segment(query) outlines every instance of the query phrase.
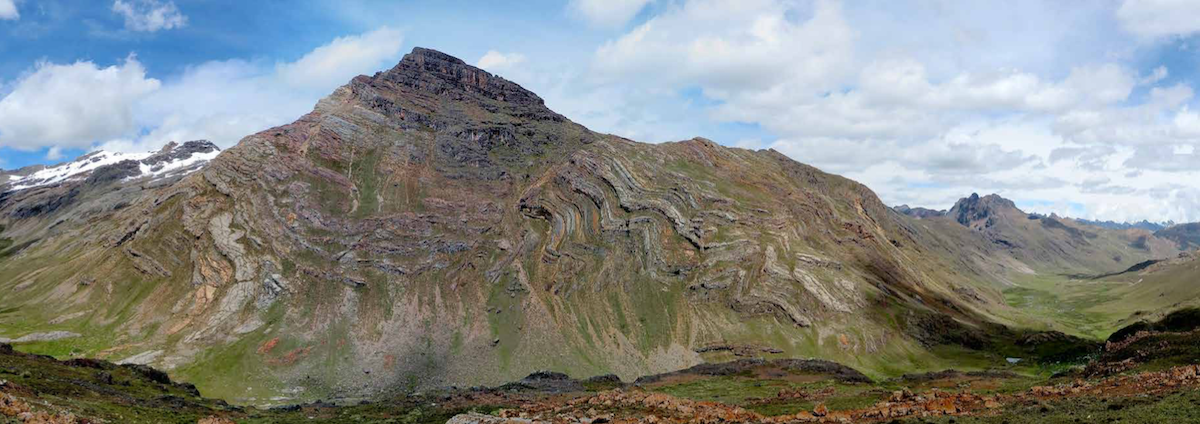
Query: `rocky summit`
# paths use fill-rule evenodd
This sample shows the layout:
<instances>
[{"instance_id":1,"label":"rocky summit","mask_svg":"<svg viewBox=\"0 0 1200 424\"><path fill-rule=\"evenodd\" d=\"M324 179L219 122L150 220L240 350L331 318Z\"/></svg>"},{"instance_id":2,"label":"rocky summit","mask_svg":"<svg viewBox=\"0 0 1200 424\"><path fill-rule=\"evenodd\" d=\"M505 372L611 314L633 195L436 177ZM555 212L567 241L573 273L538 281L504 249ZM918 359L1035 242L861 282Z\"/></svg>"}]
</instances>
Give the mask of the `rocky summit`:
<instances>
[{"instance_id":1,"label":"rocky summit","mask_svg":"<svg viewBox=\"0 0 1200 424\"><path fill-rule=\"evenodd\" d=\"M1060 275L1086 269L1115 272L1151 258L1179 254L1177 245L1143 230L1115 231L1051 218L1033 219L999 196L971 196L945 214L922 212L919 220L886 206L865 186L792 160L776 151L728 148L702 138L651 145L588 130L546 107L541 97L514 83L435 50L416 48L388 71L354 78L293 123L252 134L224 152L205 142L188 142L142 156L95 153L63 167L10 173L0 201L0 335L15 340L28 334L67 331L78 336L39 342L32 349L57 356L91 356L161 368L212 396L248 403L278 403L450 386L497 385L544 369L582 377L614 373L624 381L742 355L782 358L813 357L835 360L876 377L939 367L949 359L939 345L987 348L994 337L1016 337L1007 327L1045 322L1006 301L1013 280L1024 275Z\"/></svg>"}]
</instances>

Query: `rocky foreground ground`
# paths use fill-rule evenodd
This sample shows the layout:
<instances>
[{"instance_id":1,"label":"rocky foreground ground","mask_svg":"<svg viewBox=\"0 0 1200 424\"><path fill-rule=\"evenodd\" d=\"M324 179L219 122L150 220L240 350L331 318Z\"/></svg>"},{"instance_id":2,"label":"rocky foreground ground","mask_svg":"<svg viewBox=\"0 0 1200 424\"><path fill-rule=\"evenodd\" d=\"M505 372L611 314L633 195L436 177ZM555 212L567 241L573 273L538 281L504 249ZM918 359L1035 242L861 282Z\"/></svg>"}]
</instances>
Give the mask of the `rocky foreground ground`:
<instances>
[{"instance_id":1,"label":"rocky foreground ground","mask_svg":"<svg viewBox=\"0 0 1200 424\"><path fill-rule=\"evenodd\" d=\"M1010 370L945 371L874 381L853 369L829 361L744 359L720 364L706 364L671 373L649 376L627 384L610 375L578 381L560 373L538 372L519 381L492 388L454 388L418 393L404 393L369 401L324 402L269 408L233 405L202 397L193 385L174 382L164 373L142 365L119 365L92 359L59 360L20 352L0 343L0 423L201 423L206 424L304 422L450 423L454 424L563 423L865 423L890 422L983 423L1072 423L1076 422L1175 423L1200 422L1200 333L1192 326L1154 324L1118 333L1101 351L1048 377L1015 373Z\"/></svg>"},{"instance_id":2,"label":"rocky foreground ground","mask_svg":"<svg viewBox=\"0 0 1200 424\"><path fill-rule=\"evenodd\" d=\"M1195 392L1200 384L1200 366L1189 365L1158 372L1147 372L1093 380L1076 380L1048 386L1036 386L1024 391L1008 394L977 394L968 389L952 391L933 389L917 393L907 390L894 391L889 398L866 408L834 410L820 402L813 410L778 416L767 416L739 407L713 402L700 402L638 389L617 389L571 399L565 402L551 400L521 405L515 409L504 409L493 415L469 413L456 416L447 423L461 424L478 423L739 423L843 423L878 422L899 419L968 416L987 418L1001 417L1018 408L1034 406L1048 412L1051 404L1063 404L1081 398L1111 401L1115 405L1128 398L1161 397L1170 394ZM1120 410L1119 405L1106 410Z\"/></svg>"}]
</instances>

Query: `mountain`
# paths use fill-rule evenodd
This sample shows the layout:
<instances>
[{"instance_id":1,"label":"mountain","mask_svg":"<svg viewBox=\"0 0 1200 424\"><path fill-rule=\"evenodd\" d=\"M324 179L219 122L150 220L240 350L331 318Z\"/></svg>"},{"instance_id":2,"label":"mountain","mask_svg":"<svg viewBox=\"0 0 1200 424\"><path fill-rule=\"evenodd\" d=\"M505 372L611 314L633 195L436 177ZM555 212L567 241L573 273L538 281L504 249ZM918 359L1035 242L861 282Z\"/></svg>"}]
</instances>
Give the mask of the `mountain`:
<instances>
[{"instance_id":1,"label":"mountain","mask_svg":"<svg viewBox=\"0 0 1200 424\"><path fill-rule=\"evenodd\" d=\"M1157 223L1146 220L1138 222L1123 222L1090 220L1078 218L1066 218L1082 225L1092 226L1112 230L1128 230L1135 229L1156 232L1175 225L1172 221ZM911 207L906 204L892 207L899 213L921 219L947 215L950 211L944 210L937 210L920 207ZM1005 202L1010 210L1016 208L1014 203L995 194L979 198L978 194L974 194L970 197L961 199L955 206L970 207L978 207L978 203ZM1053 218L1058 219L1064 219L1057 216L1046 216L1030 212L1027 216L1031 219Z\"/></svg>"},{"instance_id":2,"label":"mountain","mask_svg":"<svg viewBox=\"0 0 1200 424\"><path fill-rule=\"evenodd\" d=\"M1130 229L1139 229L1151 231L1159 231L1173 225L1173 223L1157 223L1146 220L1138 222L1115 222L1110 220L1106 221L1079 219L1073 219L1077 222L1083 224L1096 226L1109 229L1123 230Z\"/></svg>"},{"instance_id":3,"label":"mountain","mask_svg":"<svg viewBox=\"0 0 1200 424\"><path fill-rule=\"evenodd\" d=\"M586 375L614 372L628 378L702 363L702 353L749 345L791 356L834 356L860 352L859 365L878 371L925 350L906 319L943 315L969 321L971 308L953 301L953 265L923 253L903 222L865 186L790 160L777 152L726 148L703 139L653 145L592 132L545 107L538 95L447 55L418 47L389 71L354 78L294 123L249 136L192 174L163 185L136 184L125 178L67 179L53 189L10 190L0 201L5 236L15 245L0 264L0 306L15 312L0 317L11 338L30 332L65 331L82 336L42 346L52 354L56 346L89 346L80 352L163 367L210 392L238 399L373 391L394 386L499 383L545 368Z\"/></svg>"},{"instance_id":4,"label":"mountain","mask_svg":"<svg viewBox=\"0 0 1200 424\"><path fill-rule=\"evenodd\" d=\"M180 149L180 145L146 157L85 156L81 165L38 170L8 181L0 203L0 298L0 337L27 341L22 349L59 356L84 355L157 366L213 395L244 403L364 395L390 390L502 383L545 368L581 377L615 372L626 380L736 355L834 358L879 377L939 367L948 360L938 344L983 349L987 333L1033 318L1007 304L1004 289L1014 273L1113 271L1178 250L1150 234L1087 229L1061 219L1031 219L999 196L965 198L944 216L918 220L887 207L866 186L791 160L776 151L727 148L702 138L652 145L591 131L552 111L531 91L440 52L417 47L390 70L352 79L295 122L246 137L210 160L172 169L151 159Z\"/></svg>"},{"instance_id":5,"label":"mountain","mask_svg":"<svg viewBox=\"0 0 1200 424\"><path fill-rule=\"evenodd\" d=\"M973 193L970 197L961 199L945 214L963 225L976 230L985 230L1001 224L1010 224L1015 215L1024 215L1012 201L994 194L981 197L977 194Z\"/></svg>"},{"instance_id":6,"label":"mountain","mask_svg":"<svg viewBox=\"0 0 1200 424\"><path fill-rule=\"evenodd\" d=\"M1173 225L1155 232L1155 236L1173 241L1178 244L1179 248L1185 250L1195 249L1200 246L1200 223L1186 223L1182 224Z\"/></svg>"},{"instance_id":7,"label":"mountain","mask_svg":"<svg viewBox=\"0 0 1200 424\"><path fill-rule=\"evenodd\" d=\"M907 205L901 205L893 207L893 209L902 214L921 219L926 218L942 216L946 214L946 210L936 210L920 207L910 207Z\"/></svg>"},{"instance_id":8,"label":"mountain","mask_svg":"<svg viewBox=\"0 0 1200 424\"><path fill-rule=\"evenodd\" d=\"M967 240L961 240L955 244L964 247L973 247L982 251L993 250L1016 261L1030 273L1073 274L1099 274L1118 271L1148 259L1164 258L1179 252L1168 240L1157 237L1149 231L1137 229L1116 230L1086 225L1054 215L1048 216L1027 213L1016 207L1015 203L996 194L981 196L973 194L958 201L945 215L943 220L955 223L970 230L987 241L984 245ZM942 226L942 233L955 231Z\"/></svg>"},{"instance_id":9,"label":"mountain","mask_svg":"<svg viewBox=\"0 0 1200 424\"><path fill-rule=\"evenodd\" d=\"M119 179L132 180L153 179L165 179L186 174L197 170L218 154L220 149L210 142L202 140L185 142L181 145L173 142L166 145L157 152L135 153L125 153L97 151L85 155L73 161L50 167L37 165L3 173L4 179L0 181L0 192L13 192L48 186L59 186L72 181L87 180L93 185Z\"/></svg>"},{"instance_id":10,"label":"mountain","mask_svg":"<svg viewBox=\"0 0 1200 424\"><path fill-rule=\"evenodd\" d=\"M1096 305L1094 309L1111 311L1126 317L1119 324L1125 325L1149 318L1162 317L1170 312L1184 308L1200 306L1200 285L1196 285L1196 278L1200 273L1200 254L1191 250L1172 257L1144 262L1122 272L1103 276L1090 283L1107 287L1107 295L1117 300Z\"/></svg>"},{"instance_id":11,"label":"mountain","mask_svg":"<svg viewBox=\"0 0 1200 424\"><path fill-rule=\"evenodd\" d=\"M1117 283L1106 277L1123 273L1147 263L1177 256L1181 250L1176 242L1142 229L1117 230L1083 224L1071 219L1027 213L1017 208L1013 202L997 195L981 196L974 194L958 201L944 216L921 219L910 218L913 224L924 227L933 240L921 239L922 246L944 246L950 249L939 254L963 262L961 269L975 270L980 279L992 284L977 290L982 293L993 293L1005 307L988 307L996 321L1020 328L1034 328L1057 331L1086 338L1103 338L1129 320L1136 312L1173 308L1181 300L1164 297L1140 297L1136 303L1122 295L1129 283Z\"/></svg>"}]
</instances>

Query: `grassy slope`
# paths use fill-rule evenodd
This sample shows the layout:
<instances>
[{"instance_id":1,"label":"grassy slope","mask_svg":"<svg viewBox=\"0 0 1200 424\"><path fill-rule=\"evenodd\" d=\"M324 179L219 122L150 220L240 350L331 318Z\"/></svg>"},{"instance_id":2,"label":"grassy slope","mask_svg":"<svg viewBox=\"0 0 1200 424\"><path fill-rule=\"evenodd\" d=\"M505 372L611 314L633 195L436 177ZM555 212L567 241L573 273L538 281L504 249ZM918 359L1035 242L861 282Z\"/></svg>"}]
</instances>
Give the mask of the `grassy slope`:
<instances>
[{"instance_id":1,"label":"grassy slope","mask_svg":"<svg viewBox=\"0 0 1200 424\"><path fill-rule=\"evenodd\" d=\"M1098 279L1093 276L1117 273L1145 260L1172 257L1178 253L1173 243L1137 230L1112 230L1049 218L1033 219L1016 209L1003 209L993 215L994 225L986 230L971 230L948 217L911 219L915 225L928 229L931 245L957 246L955 250L935 252L965 269L963 281L971 284L990 305L984 308L998 322L1029 329L1058 331L1099 341L1127 322L1134 312L1170 308L1178 301L1200 299L1200 286L1185 283L1197 270L1179 270L1168 276L1157 277L1162 283L1145 285L1140 288L1130 287L1128 275ZM1019 247L1006 247L992 242L993 238L1007 241Z\"/></svg>"},{"instance_id":2,"label":"grassy slope","mask_svg":"<svg viewBox=\"0 0 1200 424\"><path fill-rule=\"evenodd\" d=\"M1016 286L1004 290L1008 303L1025 314L1042 318L1046 329L1053 329L1084 337L1102 339L1118 329L1145 315L1158 316L1170 311L1200 304L1200 260L1172 260L1139 272L1121 273L1101 278L1047 274L1025 275L1014 279Z\"/></svg>"},{"instance_id":3,"label":"grassy slope","mask_svg":"<svg viewBox=\"0 0 1200 424\"><path fill-rule=\"evenodd\" d=\"M423 398L398 398L383 402L333 408L312 406L283 410L264 410L247 407L230 406L222 401L200 397L190 386L155 379L153 371L147 372L136 367L120 366L98 361L72 366L48 358L0 351L0 392L16 396L33 405L33 411L68 412L80 417L120 423L194 423L201 418L213 416L229 418L239 423L273 423L310 422L314 419L334 423L382 422L412 424L423 423L443 423L454 415L472 410L487 413L501 406L483 404L466 407L438 407ZM0 414L0 423L9 423L12 418Z\"/></svg>"},{"instance_id":4,"label":"grassy slope","mask_svg":"<svg viewBox=\"0 0 1200 424\"><path fill-rule=\"evenodd\" d=\"M910 419L899 422L912 423L962 424L1051 424L1082 423L1195 423L1200 421L1200 390L1190 389L1166 395L1143 398L1108 399L1104 398L1081 398L1013 406L1005 408L998 414L989 416L969 416Z\"/></svg>"},{"instance_id":5,"label":"grassy slope","mask_svg":"<svg viewBox=\"0 0 1200 424\"><path fill-rule=\"evenodd\" d=\"M113 422L193 423L200 418L214 416L227 418L239 423L332 422L442 423L455 414L471 411L487 413L532 402L564 402L574 396L586 396L615 387L608 383L584 383L585 392L553 397L541 392L518 392L511 389L458 392L437 392L426 395L399 395L380 402L340 406L318 405L268 410L234 406L200 397L193 387L164 380L166 376L151 369L91 361L60 362L50 358L14 352L0 347L0 392L11 394L34 406L35 411L62 412ZM718 402L771 416L810 411L822 404L833 410L867 408L889 399L895 391L908 390L922 394L934 389L951 393L968 390L982 396L1028 394L1032 387L1074 382L1078 374L1048 378L1012 373L1016 368L979 373L943 373L864 382L854 377L853 371L812 371L773 364L747 362L734 368L719 366L710 371L695 369L646 380L641 389L693 400ZM1156 394L1139 396L1136 390L1093 397L1049 398L1021 398L998 409L975 411L979 415L900 420L906 422L966 423L1193 422L1200 412L1200 390L1194 385L1179 389L1166 386L1147 386ZM1118 363L1124 359L1123 352L1138 355L1137 367L1124 372L1144 372L1197 363L1200 358L1196 336L1198 311L1175 313L1162 322L1137 328L1174 332L1155 335L1095 359L1093 363ZM0 413L0 423L11 421Z\"/></svg>"}]
</instances>

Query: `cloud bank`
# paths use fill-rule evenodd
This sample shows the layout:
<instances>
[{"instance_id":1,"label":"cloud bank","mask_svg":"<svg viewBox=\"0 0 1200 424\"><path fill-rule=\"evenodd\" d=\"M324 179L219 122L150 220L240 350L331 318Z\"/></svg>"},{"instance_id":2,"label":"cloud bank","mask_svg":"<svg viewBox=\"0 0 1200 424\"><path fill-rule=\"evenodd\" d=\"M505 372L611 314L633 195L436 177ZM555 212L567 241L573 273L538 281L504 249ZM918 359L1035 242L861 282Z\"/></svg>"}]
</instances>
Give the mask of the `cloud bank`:
<instances>
[{"instance_id":1,"label":"cloud bank","mask_svg":"<svg viewBox=\"0 0 1200 424\"><path fill-rule=\"evenodd\" d=\"M386 27L358 35L338 38L311 51L295 61L275 64L240 60L212 61L187 68L180 76L162 81L147 77L143 65L133 55L116 65L101 67L87 60L65 65L42 62L30 73L14 82L15 89L0 101L0 145L23 150L35 150L50 147L56 152L66 148L100 148L117 151L143 151L155 149L171 141L208 139L223 147L231 146L243 137L273 126L288 123L311 110L315 102L358 74L372 73L397 61L404 38L399 31Z\"/></svg>"}]
</instances>

